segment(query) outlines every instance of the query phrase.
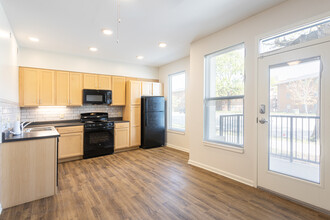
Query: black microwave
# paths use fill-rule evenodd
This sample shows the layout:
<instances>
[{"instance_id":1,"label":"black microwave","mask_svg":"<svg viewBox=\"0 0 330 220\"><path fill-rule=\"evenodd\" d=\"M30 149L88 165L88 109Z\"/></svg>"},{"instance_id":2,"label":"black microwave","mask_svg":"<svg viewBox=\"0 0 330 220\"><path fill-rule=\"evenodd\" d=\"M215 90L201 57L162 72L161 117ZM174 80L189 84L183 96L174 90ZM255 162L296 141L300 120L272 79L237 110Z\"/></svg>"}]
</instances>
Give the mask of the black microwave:
<instances>
[{"instance_id":1,"label":"black microwave","mask_svg":"<svg viewBox=\"0 0 330 220\"><path fill-rule=\"evenodd\" d=\"M110 90L96 90L84 89L83 92L83 103L86 104L97 104L101 105L102 104L106 104L108 105L112 103L112 91Z\"/></svg>"}]
</instances>

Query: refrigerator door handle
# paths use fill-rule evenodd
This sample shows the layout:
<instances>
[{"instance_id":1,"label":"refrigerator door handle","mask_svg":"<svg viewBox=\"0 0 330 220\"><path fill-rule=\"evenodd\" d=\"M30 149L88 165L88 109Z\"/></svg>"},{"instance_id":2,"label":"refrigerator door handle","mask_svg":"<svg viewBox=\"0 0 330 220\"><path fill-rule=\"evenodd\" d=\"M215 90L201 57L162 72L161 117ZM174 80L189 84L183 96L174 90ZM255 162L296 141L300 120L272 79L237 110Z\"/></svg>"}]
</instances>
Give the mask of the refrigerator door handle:
<instances>
[{"instance_id":1,"label":"refrigerator door handle","mask_svg":"<svg viewBox=\"0 0 330 220\"><path fill-rule=\"evenodd\" d=\"M144 123L146 128L148 125L148 116L146 112L145 114L145 118Z\"/></svg>"}]
</instances>

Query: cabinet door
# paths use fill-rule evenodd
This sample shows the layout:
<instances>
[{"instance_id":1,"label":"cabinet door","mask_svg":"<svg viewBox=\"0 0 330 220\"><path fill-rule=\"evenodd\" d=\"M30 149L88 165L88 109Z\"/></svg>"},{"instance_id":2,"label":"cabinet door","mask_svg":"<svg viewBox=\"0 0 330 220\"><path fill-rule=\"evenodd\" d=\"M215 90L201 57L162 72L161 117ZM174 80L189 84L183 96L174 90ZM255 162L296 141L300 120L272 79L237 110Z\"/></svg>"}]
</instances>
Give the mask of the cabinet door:
<instances>
[{"instance_id":1,"label":"cabinet door","mask_svg":"<svg viewBox=\"0 0 330 220\"><path fill-rule=\"evenodd\" d=\"M130 104L133 105L140 105L141 103L141 82L139 81L130 81Z\"/></svg>"},{"instance_id":2,"label":"cabinet door","mask_svg":"<svg viewBox=\"0 0 330 220\"><path fill-rule=\"evenodd\" d=\"M116 150L129 147L129 129L128 127L126 128L115 129L115 135L114 140L115 150Z\"/></svg>"},{"instance_id":3,"label":"cabinet door","mask_svg":"<svg viewBox=\"0 0 330 220\"><path fill-rule=\"evenodd\" d=\"M131 106L131 111L130 122L132 126L141 126L141 107L139 106Z\"/></svg>"},{"instance_id":4,"label":"cabinet door","mask_svg":"<svg viewBox=\"0 0 330 220\"><path fill-rule=\"evenodd\" d=\"M61 106L65 106L69 105L69 101L70 81L70 74L69 72L57 71L56 74L56 105Z\"/></svg>"},{"instance_id":5,"label":"cabinet door","mask_svg":"<svg viewBox=\"0 0 330 220\"><path fill-rule=\"evenodd\" d=\"M70 97L69 102L71 106L81 106L82 104L82 74L80 73L70 73Z\"/></svg>"},{"instance_id":6,"label":"cabinet door","mask_svg":"<svg viewBox=\"0 0 330 220\"><path fill-rule=\"evenodd\" d=\"M111 85L112 87L111 82L112 84L111 80L111 76L101 75L99 75L98 78L98 89L105 90L111 90Z\"/></svg>"},{"instance_id":7,"label":"cabinet door","mask_svg":"<svg viewBox=\"0 0 330 220\"><path fill-rule=\"evenodd\" d=\"M44 106L50 106L55 105L55 73L54 71L46 70L40 70L39 79L40 90L39 95L39 105Z\"/></svg>"},{"instance_id":8,"label":"cabinet door","mask_svg":"<svg viewBox=\"0 0 330 220\"><path fill-rule=\"evenodd\" d=\"M21 68L20 71L20 105L23 106L38 106L39 104L39 71L38 69L26 68Z\"/></svg>"},{"instance_id":9,"label":"cabinet door","mask_svg":"<svg viewBox=\"0 0 330 220\"><path fill-rule=\"evenodd\" d=\"M163 87L161 83L152 83L153 91L153 96L161 96L165 95L163 93Z\"/></svg>"},{"instance_id":10,"label":"cabinet door","mask_svg":"<svg viewBox=\"0 0 330 220\"><path fill-rule=\"evenodd\" d=\"M120 106L121 105L125 105L125 77L112 76L112 105L116 105Z\"/></svg>"},{"instance_id":11,"label":"cabinet door","mask_svg":"<svg viewBox=\"0 0 330 220\"><path fill-rule=\"evenodd\" d=\"M142 90L141 88L142 92L141 95L144 96L151 96L153 95L152 88L152 82L142 82Z\"/></svg>"},{"instance_id":12,"label":"cabinet door","mask_svg":"<svg viewBox=\"0 0 330 220\"><path fill-rule=\"evenodd\" d=\"M83 133L81 132L79 133L75 133L61 134L60 139L59 137L58 152L58 158L61 159L78 156L82 156L83 154Z\"/></svg>"},{"instance_id":13,"label":"cabinet door","mask_svg":"<svg viewBox=\"0 0 330 220\"><path fill-rule=\"evenodd\" d=\"M141 144L141 127L139 126L131 126L130 129L130 145L131 147L136 146L140 146Z\"/></svg>"},{"instance_id":14,"label":"cabinet door","mask_svg":"<svg viewBox=\"0 0 330 220\"><path fill-rule=\"evenodd\" d=\"M84 74L84 85L84 89L97 89L98 87L98 78L96 74Z\"/></svg>"}]
</instances>

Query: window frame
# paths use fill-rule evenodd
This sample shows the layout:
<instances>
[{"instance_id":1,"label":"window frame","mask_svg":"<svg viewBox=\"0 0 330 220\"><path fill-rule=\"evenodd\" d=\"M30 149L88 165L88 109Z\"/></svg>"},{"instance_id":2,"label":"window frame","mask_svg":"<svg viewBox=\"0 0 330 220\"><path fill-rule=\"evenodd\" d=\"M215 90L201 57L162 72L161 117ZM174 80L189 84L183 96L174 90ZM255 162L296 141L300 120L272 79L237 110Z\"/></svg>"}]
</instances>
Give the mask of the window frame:
<instances>
[{"instance_id":1,"label":"window frame","mask_svg":"<svg viewBox=\"0 0 330 220\"><path fill-rule=\"evenodd\" d=\"M212 145L216 145L227 148L231 149L235 149L244 150L244 141L245 113L244 115L245 109L245 91L246 85L245 87L246 72L245 74L246 68L245 69L246 61L246 49L245 44L244 42L237 44L232 46L219 50L204 56L204 88L203 111L203 115L204 119L203 128L203 142L206 143L206 146ZM244 50L244 69L243 73L244 79L243 78L244 88L244 94L242 95L231 96L211 97L209 88L210 84L210 58L230 52L241 48L245 49ZM221 141L212 140L208 138L209 132L208 119L209 117L207 109L207 104L212 101L223 100L234 100L237 99L242 99L243 108L242 112L243 116L243 130L242 132L243 136L243 140L242 145Z\"/></svg>"},{"instance_id":2,"label":"window frame","mask_svg":"<svg viewBox=\"0 0 330 220\"><path fill-rule=\"evenodd\" d=\"M185 108L185 120L184 129L174 128L172 126L172 78L177 75L184 74L185 78L185 87L184 91L185 95L185 104L186 102L186 71L184 70L182 71L181 71L174 73L168 75L168 126L167 130L171 132L172 131L173 133L184 134L186 129L186 106L184 106Z\"/></svg>"}]
</instances>

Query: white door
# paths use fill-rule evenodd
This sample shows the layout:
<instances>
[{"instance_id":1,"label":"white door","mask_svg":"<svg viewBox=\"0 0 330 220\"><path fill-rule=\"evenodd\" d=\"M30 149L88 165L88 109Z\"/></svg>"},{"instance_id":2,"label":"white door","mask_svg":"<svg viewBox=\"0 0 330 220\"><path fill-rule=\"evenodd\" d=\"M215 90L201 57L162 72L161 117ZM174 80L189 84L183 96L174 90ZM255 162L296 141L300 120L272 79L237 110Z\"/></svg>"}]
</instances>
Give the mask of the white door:
<instances>
[{"instance_id":1,"label":"white door","mask_svg":"<svg viewBox=\"0 0 330 220\"><path fill-rule=\"evenodd\" d=\"M258 59L258 123L258 186L293 198L325 209L330 210L330 43L324 43L264 57Z\"/></svg>"}]
</instances>

